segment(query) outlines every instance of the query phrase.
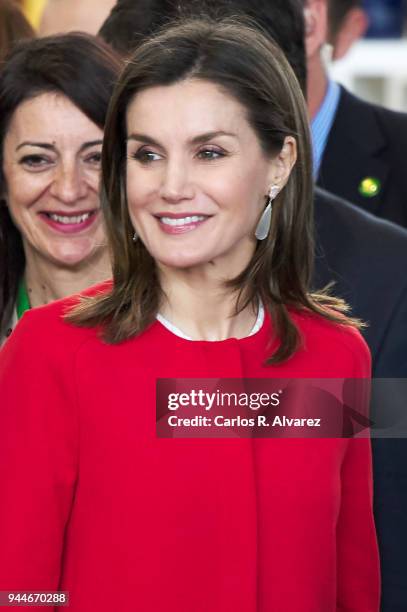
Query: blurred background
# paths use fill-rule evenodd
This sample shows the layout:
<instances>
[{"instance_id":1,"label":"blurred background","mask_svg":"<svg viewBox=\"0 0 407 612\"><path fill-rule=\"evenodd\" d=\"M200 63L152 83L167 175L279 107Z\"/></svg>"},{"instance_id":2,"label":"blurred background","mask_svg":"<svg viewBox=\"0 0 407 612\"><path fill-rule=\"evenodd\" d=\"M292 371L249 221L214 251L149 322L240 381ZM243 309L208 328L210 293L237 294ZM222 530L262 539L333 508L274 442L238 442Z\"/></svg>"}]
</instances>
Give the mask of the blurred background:
<instances>
[{"instance_id":1,"label":"blurred background","mask_svg":"<svg viewBox=\"0 0 407 612\"><path fill-rule=\"evenodd\" d=\"M349 0L329 0L334 13L336 5L338 11L348 10L347 16L336 15L338 19L343 18L341 35L345 41L344 46L351 43L342 57L340 53L335 53L335 40L331 41L334 47L327 50L327 59L330 65L330 72L333 78L345 85L349 89L367 100L381 104L391 109L407 111L407 2L403 0L362 0L358 2Z\"/></svg>"},{"instance_id":2,"label":"blurred background","mask_svg":"<svg viewBox=\"0 0 407 612\"><path fill-rule=\"evenodd\" d=\"M329 0L332 16L336 16L338 31L332 33L331 45L326 49L326 60L329 64L332 76L355 93L370 101L379 103L389 108L407 111L407 0ZM60 31L62 22L65 29L84 29L95 34L115 3L115 0L15 0L20 3L27 17L35 29L42 34L50 34Z\"/></svg>"},{"instance_id":3,"label":"blurred background","mask_svg":"<svg viewBox=\"0 0 407 612\"><path fill-rule=\"evenodd\" d=\"M13 0L21 6L26 16L32 25L41 35L54 34L62 30L66 31L73 30L85 30L95 35L105 19L116 2L116 0Z\"/></svg>"}]
</instances>

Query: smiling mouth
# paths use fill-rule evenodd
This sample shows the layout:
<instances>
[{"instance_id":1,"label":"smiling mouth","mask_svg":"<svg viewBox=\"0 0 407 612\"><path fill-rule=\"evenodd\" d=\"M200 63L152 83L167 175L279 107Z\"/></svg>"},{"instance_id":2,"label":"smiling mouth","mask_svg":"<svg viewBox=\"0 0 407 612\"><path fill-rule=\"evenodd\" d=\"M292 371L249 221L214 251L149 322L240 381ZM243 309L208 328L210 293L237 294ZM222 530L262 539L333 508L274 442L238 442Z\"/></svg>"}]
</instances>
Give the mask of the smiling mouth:
<instances>
[{"instance_id":1,"label":"smiling mouth","mask_svg":"<svg viewBox=\"0 0 407 612\"><path fill-rule=\"evenodd\" d=\"M186 213L184 217L180 212L176 214L161 214L155 215L161 231L168 235L177 236L192 232L203 226L211 217L211 215L195 215Z\"/></svg>"},{"instance_id":2,"label":"smiling mouth","mask_svg":"<svg viewBox=\"0 0 407 612\"><path fill-rule=\"evenodd\" d=\"M89 219L96 214L96 210L88 212L79 215L62 215L54 213L50 213L46 212L44 213L48 218L57 223L65 225L78 225L85 222Z\"/></svg>"},{"instance_id":3,"label":"smiling mouth","mask_svg":"<svg viewBox=\"0 0 407 612\"><path fill-rule=\"evenodd\" d=\"M195 215L197 216L188 216L181 218L159 217L160 222L165 225L173 227L186 226L204 221L209 217L205 216L201 216Z\"/></svg>"},{"instance_id":4,"label":"smiling mouth","mask_svg":"<svg viewBox=\"0 0 407 612\"><path fill-rule=\"evenodd\" d=\"M78 211L70 213L65 213L65 211L57 211L53 212L49 211L43 211L39 213L39 215L43 222L52 230L60 234L80 234L84 231L93 226L98 218L99 209L92 209L94 210L82 211Z\"/></svg>"}]
</instances>

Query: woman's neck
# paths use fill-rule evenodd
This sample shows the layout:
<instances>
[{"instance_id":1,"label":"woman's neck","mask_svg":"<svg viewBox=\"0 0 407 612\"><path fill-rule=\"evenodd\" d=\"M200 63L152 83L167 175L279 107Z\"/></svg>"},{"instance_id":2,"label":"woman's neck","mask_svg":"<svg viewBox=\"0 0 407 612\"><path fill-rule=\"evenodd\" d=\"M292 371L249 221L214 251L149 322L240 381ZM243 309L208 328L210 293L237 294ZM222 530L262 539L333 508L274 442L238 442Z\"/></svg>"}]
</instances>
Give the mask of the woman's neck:
<instances>
[{"instance_id":1,"label":"woman's neck","mask_svg":"<svg viewBox=\"0 0 407 612\"><path fill-rule=\"evenodd\" d=\"M27 260L24 278L31 307L37 307L82 291L92 285L107 279L111 276L111 269L108 254L106 250L99 252L91 261L76 267L61 267L38 256L29 256Z\"/></svg>"},{"instance_id":2,"label":"woman's neck","mask_svg":"<svg viewBox=\"0 0 407 612\"><path fill-rule=\"evenodd\" d=\"M218 341L232 337L241 338L248 336L253 328L257 317L257 307L250 305L236 315L237 292L224 287L224 283L209 273L197 273L183 270L161 274L161 284L165 297L160 308L160 314L193 340L201 340Z\"/></svg>"}]
</instances>

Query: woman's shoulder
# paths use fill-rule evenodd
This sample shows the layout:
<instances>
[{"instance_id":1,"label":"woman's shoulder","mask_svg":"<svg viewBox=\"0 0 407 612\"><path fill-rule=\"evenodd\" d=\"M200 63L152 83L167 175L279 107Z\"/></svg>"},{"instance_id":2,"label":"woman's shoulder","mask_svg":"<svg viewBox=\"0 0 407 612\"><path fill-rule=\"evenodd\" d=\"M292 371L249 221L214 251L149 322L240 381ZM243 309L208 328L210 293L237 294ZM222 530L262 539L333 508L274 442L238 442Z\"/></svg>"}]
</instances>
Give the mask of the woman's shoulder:
<instances>
[{"instance_id":1,"label":"woman's shoulder","mask_svg":"<svg viewBox=\"0 0 407 612\"><path fill-rule=\"evenodd\" d=\"M301 335L301 346L300 350L306 357L316 359L327 368L335 371L336 368L346 371L346 376L370 376L371 368L371 354L368 346L358 329L346 322L338 323L312 312L295 310L290 313Z\"/></svg>"},{"instance_id":2,"label":"woman's shoulder","mask_svg":"<svg viewBox=\"0 0 407 612\"><path fill-rule=\"evenodd\" d=\"M79 301L82 296L91 296L108 292L111 286L111 281L106 281L89 288L82 292L27 311L19 321L5 345L4 350L11 351L21 346L27 349L34 346L43 353L49 350L55 355L62 354L90 339L98 336L98 330L94 328L81 328L67 321L65 317Z\"/></svg>"}]
</instances>

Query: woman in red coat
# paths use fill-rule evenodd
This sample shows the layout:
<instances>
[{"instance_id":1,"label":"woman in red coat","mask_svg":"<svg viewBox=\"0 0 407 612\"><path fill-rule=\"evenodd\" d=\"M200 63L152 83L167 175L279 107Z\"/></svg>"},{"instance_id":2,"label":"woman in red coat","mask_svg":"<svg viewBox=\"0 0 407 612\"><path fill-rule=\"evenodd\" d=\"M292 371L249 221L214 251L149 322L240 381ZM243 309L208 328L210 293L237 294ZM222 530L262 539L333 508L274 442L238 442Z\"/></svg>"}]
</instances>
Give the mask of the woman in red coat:
<instances>
[{"instance_id":1,"label":"woman in red coat","mask_svg":"<svg viewBox=\"0 0 407 612\"><path fill-rule=\"evenodd\" d=\"M379 597L378 558L372 512L369 439L260 439L205 436L181 433L166 439L156 436L156 379L251 378L369 378L370 355L353 322L344 316L339 301L308 292L311 267L312 171L306 111L299 87L280 50L256 32L239 23L194 21L175 26L139 47L116 87L107 120L103 158L103 201L113 258L113 283L93 288L82 299L74 298L30 311L23 318L0 356L0 591L69 591L71 612L164 612L377 612Z\"/></svg>"}]
</instances>

